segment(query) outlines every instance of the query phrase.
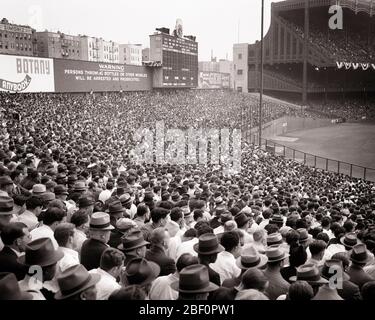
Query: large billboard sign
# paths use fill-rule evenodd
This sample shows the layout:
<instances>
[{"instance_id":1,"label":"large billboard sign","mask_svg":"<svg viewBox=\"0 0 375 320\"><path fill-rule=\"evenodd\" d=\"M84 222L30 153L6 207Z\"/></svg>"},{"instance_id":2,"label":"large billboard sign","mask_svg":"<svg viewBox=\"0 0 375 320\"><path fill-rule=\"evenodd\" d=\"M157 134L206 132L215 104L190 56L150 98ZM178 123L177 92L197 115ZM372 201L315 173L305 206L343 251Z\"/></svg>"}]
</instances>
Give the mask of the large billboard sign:
<instances>
[{"instance_id":1,"label":"large billboard sign","mask_svg":"<svg viewBox=\"0 0 375 320\"><path fill-rule=\"evenodd\" d=\"M55 79L55 86L56 92L78 92L101 91L143 91L152 89L152 78L150 69L142 66L135 66L119 64L71 60L58 59L54 59Z\"/></svg>"},{"instance_id":2,"label":"large billboard sign","mask_svg":"<svg viewBox=\"0 0 375 320\"><path fill-rule=\"evenodd\" d=\"M0 55L0 91L17 92L55 92L54 79L54 68L53 59L21 56L7 55Z\"/></svg>"},{"instance_id":3,"label":"large billboard sign","mask_svg":"<svg viewBox=\"0 0 375 320\"><path fill-rule=\"evenodd\" d=\"M215 72L200 72L199 75L199 88L202 89L223 89L230 88L230 74Z\"/></svg>"}]
</instances>

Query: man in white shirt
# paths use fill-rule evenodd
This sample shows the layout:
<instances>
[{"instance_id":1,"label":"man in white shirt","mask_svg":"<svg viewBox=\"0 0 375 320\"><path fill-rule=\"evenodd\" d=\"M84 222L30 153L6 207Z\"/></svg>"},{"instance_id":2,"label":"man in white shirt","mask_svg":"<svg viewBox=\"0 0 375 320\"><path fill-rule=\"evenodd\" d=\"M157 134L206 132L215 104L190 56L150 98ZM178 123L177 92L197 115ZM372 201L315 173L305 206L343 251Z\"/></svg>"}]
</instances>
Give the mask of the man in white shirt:
<instances>
[{"instance_id":1,"label":"man in white shirt","mask_svg":"<svg viewBox=\"0 0 375 320\"><path fill-rule=\"evenodd\" d=\"M54 231L58 225L64 221L65 215L64 211L60 209L55 207L51 207L41 214L43 214L43 225L39 226L38 228L34 229L30 232L32 240L33 241L40 238L50 238L52 242L55 249L58 249L58 244L54 236Z\"/></svg>"},{"instance_id":2,"label":"man in white shirt","mask_svg":"<svg viewBox=\"0 0 375 320\"><path fill-rule=\"evenodd\" d=\"M197 264L199 263L198 258L193 256L189 253L185 253L180 256L176 263L177 272L167 275L168 276L163 276L156 278L152 284L149 294L149 300L177 300L178 296L178 292L172 289L170 285L175 281L179 281L179 274L181 270L190 265Z\"/></svg>"},{"instance_id":3,"label":"man in white shirt","mask_svg":"<svg viewBox=\"0 0 375 320\"><path fill-rule=\"evenodd\" d=\"M43 205L42 201L39 197L33 196L26 200L26 210L22 214L18 216L18 222L22 222L23 223L27 226L30 231L36 228L39 224L38 217L40 214L42 210Z\"/></svg>"},{"instance_id":4,"label":"man in white shirt","mask_svg":"<svg viewBox=\"0 0 375 320\"><path fill-rule=\"evenodd\" d=\"M72 216L70 222L74 224L75 226L74 244L73 249L77 251L78 252L80 252L83 244L87 239L87 234L89 227L89 217L88 213L84 210L77 210Z\"/></svg>"},{"instance_id":5,"label":"man in white shirt","mask_svg":"<svg viewBox=\"0 0 375 320\"><path fill-rule=\"evenodd\" d=\"M112 248L107 248L102 254L100 262L100 267L89 271L90 274L95 274L100 275L100 281L96 284L97 296L97 300L107 300L112 293L122 287L116 280L120 275L124 267L124 262L125 258L124 254L120 251L116 249Z\"/></svg>"},{"instance_id":6,"label":"man in white shirt","mask_svg":"<svg viewBox=\"0 0 375 320\"><path fill-rule=\"evenodd\" d=\"M195 229L188 229L184 234L182 237L182 241L180 245L178 246L176 256L177 260L182 254L186 253L189 253L194 256L198 256L194 249L194 244L198 243L197 232Z\"/></svg>"},{"instance_id":7,"label":"man in white shirt","mask_svg":"<svg viewBox=\"0 0 375 320\"><path fill-rule=\"evenodd\" d=\"M236 262L236 258L240 257L241 248L240 241L240 237L236 231L231 231L223 234L221 240L221 244L226 250L218 254L216 262L209 266L220 275L221 284L224 280L238 277L241 273L241 269L237 266Z\"/></svg>"},{"instance_id":8,"label":"man in white shirt","mask_svg":"<svg viewBox=\"0 0 375 320\"><path fill-rule=\"evenodd\" d=\"M79 256L78 252L73 249L75 228L74 224L70 223L60 223L56 228L54 232L54 236L61 250L64 254L63 258L57 263L56 274L55 278L59 277L59 275L67 269L71 267L80 263Z\"/></svg>"}]
</instances>

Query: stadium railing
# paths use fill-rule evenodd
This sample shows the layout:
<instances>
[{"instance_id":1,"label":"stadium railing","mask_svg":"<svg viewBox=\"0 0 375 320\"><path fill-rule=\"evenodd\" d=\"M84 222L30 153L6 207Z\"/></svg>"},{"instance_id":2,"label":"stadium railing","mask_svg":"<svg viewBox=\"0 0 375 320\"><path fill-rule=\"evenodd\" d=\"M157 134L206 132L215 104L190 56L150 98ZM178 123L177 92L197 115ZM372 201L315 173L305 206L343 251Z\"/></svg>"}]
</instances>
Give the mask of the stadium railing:
<instances>
[{"instance_id":1,"label":"stadium railing","mask_svg":"<svg viewBox=\"0 0 375 320\"><path fill-rule=\"evenodd\" d=\"M327 158L315 155L292 148L278 143L271 140L262 138L261 141L261 149L268 152L300 163L311 167L328 171L349 176L349 177L367 180L375 183L375 168L366 167L342 161ZM259 139L257 134L247 136L247 142L251 144L259 146Z\"/></svg>"}]
</instances>

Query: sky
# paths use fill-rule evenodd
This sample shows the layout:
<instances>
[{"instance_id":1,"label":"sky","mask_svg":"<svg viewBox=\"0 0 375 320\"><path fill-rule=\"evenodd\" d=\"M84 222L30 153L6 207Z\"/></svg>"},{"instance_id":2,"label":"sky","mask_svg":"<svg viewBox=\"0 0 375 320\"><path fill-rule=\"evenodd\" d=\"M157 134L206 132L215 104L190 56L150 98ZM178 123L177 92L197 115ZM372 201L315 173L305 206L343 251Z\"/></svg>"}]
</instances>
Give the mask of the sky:
<instances>
[{"instance_id":1,"label":"sky","mask_svg":"<svg viewBox=\"0 0 375 320\"><path fill-rule=\"evenodd\" d=\"M1 18L5 17L12 23L29 25L39 31L47 30L52 31L60 31L71 35L85 34L91 36L101 37L106 40L110 40L120 43L140 43L145 47L149 47L149 35L153 33L157 27L167 27L173 32L177 18L182 19L184 35L195 35L199 44L199 61L209 61L213 50L213 56L219 59L232 58L233 43L253 43L260 38L261 0L116 0L90 0L13 0L11 1L1 1ZM270 23L270 14L271 2L278 2L282 0L265 0L265 23L264 31L266 35Z\"/></svg>"}]
</instances>

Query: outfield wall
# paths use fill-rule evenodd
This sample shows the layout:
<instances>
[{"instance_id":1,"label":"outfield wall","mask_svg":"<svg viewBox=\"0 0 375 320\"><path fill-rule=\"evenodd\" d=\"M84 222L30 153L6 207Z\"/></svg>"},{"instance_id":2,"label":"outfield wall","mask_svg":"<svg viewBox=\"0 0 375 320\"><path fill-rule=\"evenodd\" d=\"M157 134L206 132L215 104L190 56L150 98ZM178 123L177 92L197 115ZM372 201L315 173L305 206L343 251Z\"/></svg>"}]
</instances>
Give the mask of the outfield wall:
<instances>
[{"instance_id":1,"label":"outfield wall","mask_svg":"<svg viewBox=\"0 0 375 320\"><path fill-rule=\"evenodd\" d=\"M0 91L17 92L68 92L86 92L127 91L145 91L152 90L152 69L144 66L139 66L120 64L94 62L75 60L42 58L11 55L0 55Z\"/></svg>"},{"instance_id":2,"label":"outfield wall","mask_svg":"<svg viewBox=\"0 0 375 320\"><path fill-rule=\"evenodd\" d=\"M329 126L335 125L337 122L331 119L319 119L296 117L286 116L264 124L262 131L262 137L266 139L276 136L284 135L293 131L311 129ZM258 134L258 128L254 128L250 130L250 134Z\"/></svg>"}]
</instances>

